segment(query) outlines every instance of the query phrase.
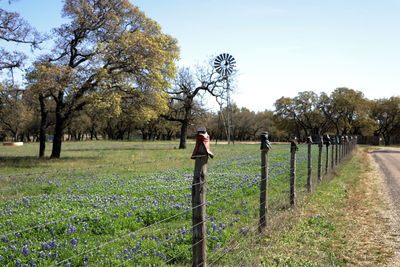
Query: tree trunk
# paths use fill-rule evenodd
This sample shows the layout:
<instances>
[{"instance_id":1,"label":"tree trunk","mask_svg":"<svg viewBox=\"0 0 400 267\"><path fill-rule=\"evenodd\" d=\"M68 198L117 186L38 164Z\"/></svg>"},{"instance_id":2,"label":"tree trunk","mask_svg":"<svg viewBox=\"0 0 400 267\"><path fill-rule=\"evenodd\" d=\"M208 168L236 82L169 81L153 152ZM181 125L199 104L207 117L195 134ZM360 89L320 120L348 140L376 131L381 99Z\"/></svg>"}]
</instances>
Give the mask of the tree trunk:
<instances>
[{"instance_id":1,"label":"tree trunk","mask_svg":"<svg viewBox=\"0 0 400 267\"><path fill-rule=\"evenodd\" d=\"M62 101L63 93L60 92L59 97L59 101L57 102L56 109L56 119L54 132L53 143L51 158L60 158L61 152L61 148L64 131L65 122L65 118L62 113L63 105Z\"/></svg>"},{"instance_id":2,"label":"tree trunk","mask_svg":"<svg viewBox=\"0 0 400 267\"><path fill-rule=\"evenodd\" d=\"M186 145L187 135L189 123L187 120L183 120L185 121L182 121L180 135L180 140L179 149L186 149Z\"/></svg>"},{"instance_id":3,"label":"tree trunk","mask_svg":"<svg viewBox=\"0 0 400 267\"><path fill-rule=\"evenodd\" d=\"M391 136L388 134L383 134L385 146L389 146L391 142L390 143L391 140Z\"/></svg>"},{"instance_id":4,"label":"tree trunk","mask_svg":"<svg viewBox=\"0 0 400 267\"><path fill-rule=\"evenodd\" d=\"M48 111L46 108L44 98L41 94L39 97L40 105L40 111L41 117L39 135L39 144L40 142L39 149L39 156L40 158L44 157L45 153L45 149L46 143L45 145L46 139L46 129L47 123Z\"/></svg>"}]
</instances>

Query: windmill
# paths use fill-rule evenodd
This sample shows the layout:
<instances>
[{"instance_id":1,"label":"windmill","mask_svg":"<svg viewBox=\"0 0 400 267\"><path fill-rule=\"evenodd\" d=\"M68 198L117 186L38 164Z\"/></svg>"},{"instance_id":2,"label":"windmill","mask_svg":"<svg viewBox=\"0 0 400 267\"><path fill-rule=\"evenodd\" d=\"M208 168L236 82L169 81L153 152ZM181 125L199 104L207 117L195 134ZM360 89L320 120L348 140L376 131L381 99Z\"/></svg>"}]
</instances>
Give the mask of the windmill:
<instances>
[{"instance_id":1,"label":"windmill","mask_svg":"<svg viewBox=\"0 0 400 267\"><path fill-rule=\"evenodd\" d=\"M227 53L223 53L216 57L214 61L214 67L217 73L219 73L222 77L226 79L227 83L227 138L228 144L230 144L231 136L231 128L233 127L231 121L231 114L230 99L229 76L233 73L235 66L236 68L236 62L235 58L231 55Z\"/></svg>"}]
</instances>

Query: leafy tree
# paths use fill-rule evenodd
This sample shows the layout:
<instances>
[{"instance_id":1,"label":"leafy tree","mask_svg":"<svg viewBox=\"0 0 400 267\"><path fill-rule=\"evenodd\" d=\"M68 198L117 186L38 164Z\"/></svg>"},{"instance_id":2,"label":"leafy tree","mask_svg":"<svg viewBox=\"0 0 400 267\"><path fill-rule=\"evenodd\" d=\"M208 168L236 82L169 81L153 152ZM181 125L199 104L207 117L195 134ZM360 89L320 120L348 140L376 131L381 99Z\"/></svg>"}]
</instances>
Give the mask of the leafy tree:
<instances>
[{"instance_id":1,"label":"leafy tree","mask_svg":"<svg viewBox=\"0 0 400 267\"><path fill-rule=\"evenodd\" d=\"M328 122L325 118L321 112L319 108L319 98L317 94L311 91L306 91L304 92L299 92L297 96L293 98L282 97L275 102L276 114L287 120L292 120L294 123L297 136L301 136L301 131L303 131L304 136L308 136L312 134L313 129L317 130L319 134L327 131L327 126Z\"/></svg>"},{"instance_id":2,"label":"leafy tree","mask_svg":"<svg viewBox=\"0 0 400 267\"><path fill-rule=\"evenodd\" d=\"M178 49L175 39L161 32L160 26L155 22L147 17L127 0L65 0L63 11L63 16L69 18L70 22L54 30L55 45L51 55L41 57L42 62L50 62L55 65L66 70L68 77L66 86L51 94L51 98L55 103L55 128L51 158L59 158L61 153L61 145L65 127L74 114L84 109L84 107L91 103L91 96L101 91L103 96L108 96L121 99L126 97L132 100L145 97L149 91L158 98L163 98L163 90L169 87L170 81L175 72L175 61L178 56ZM142 104L148 103L148 99L144 98ZM107 97L103 101L110 101Z\"/></svg>"},{"instance_id":3,"label":"leafy tree","mask_svg":"<svg viewBox=\"0 0 400 267\"><path fill-rule=\"evenodd\" d=\"M6 90L0 91L0 99L2 99L0 107L0 123L4 131L10 135L14 141L23 141L24 137L24 130L27 125L32 119L32 112L30 112L30 108L23 99L23 91L17 87L10 85Z\"/></svg>"},{"instance_id":4,"label":"leafy tree","mask_svg":"<svg viewBox=\"0 0 400 267\"><path fill-rule=\"evenodd\" d=\"M357 122L357 120L363 120L367 115L367 109L368 105L367 100L364 96L362 92L347 88L338 88L333 91L329 97L325 94L321 94L319 107L324 114L326 118L331 124L335 130L337 134L354 134L355 130L354 126Z\"/></svg>"},{"instance_id":5,"label":"leafy tree","mask_svg":"<svg viewBox=\"0 0 400 267\"><path fill-rule=\"evenodd\" d=\"M48 117L50 110L50 105L54 111L54 104L51 103L51 98L55 98L59 91L63 90L70 82L71 74L69 67L55 65L48 62L37 63L32 70L27 75L28 85L26 95L33 99L37 100L40 111L39 142L39 157L43 157L45 152L46 130L49 125Z\"/></svg>"},{"instance_id":6,"label":"leafy tree","mask_svg":"<svg viewBox=\"0 0 400 267\"><path fill-rule=\"evenodd\" d=\"M370 115L373 120L377 121L378 127L376 131L376 135L382 135L384 139L385 145L390 145L392 139L395 135L399 133L398 130L400 127L400 97L393 97L389 98L385 98L377 100L373 104L372 111Z\"/></svg>"}]
</instances>

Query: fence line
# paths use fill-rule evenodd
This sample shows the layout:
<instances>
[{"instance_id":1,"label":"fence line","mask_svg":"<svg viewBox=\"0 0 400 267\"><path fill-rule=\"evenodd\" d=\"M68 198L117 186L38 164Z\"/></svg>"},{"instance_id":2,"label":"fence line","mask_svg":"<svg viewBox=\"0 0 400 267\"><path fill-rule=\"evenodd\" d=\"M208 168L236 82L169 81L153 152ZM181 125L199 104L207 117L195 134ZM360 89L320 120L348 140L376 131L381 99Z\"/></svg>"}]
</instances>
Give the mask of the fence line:
<instances>
[{"instance_id":1,"label":"fence line","mask_svg":"<svg viewBox=\"0 0 400 267\"><path fill-rule=\"evenodd\" d=\"M209 204L206 202L181 212L164 219L161 220L149 225L138 229L132 232L126 234L119 237L103 243L100 245L80 253L76 254L73 256L56 263L56 264L51 266L59 265L79 256L84 255L94 250L98 249L115 242L119 240L123 239L130 235L134 234L140 231L148 229L156 225L158 225L169 220L177 217L193 210L199 207ZM225 198L230 194L225 194L211 200L208 202L214 202L219 199L224 198ZM238 192L241 188L229 193Z\"/></svg>"},{"instance_id":2,"label":"fence line","mask_svg":"<svg viewBox=\"0 0 400 267\"><path fill-rule=\"evenodd\" d=\"M296 153L298 149L296 139L290 139L291 144L290 149L291 154L290 159L290 169L289 173L290 179L290 191L289 189L290 206L296 206L296 188L295 190L296 182ZM325 174L328 175L329 163L329 152L330 138L328 135L323 138L319 136L318 149L318 182L322 182L322 160L323 140L326 145L325 160ZM268 200L265 195L267 186L261 180L260 187L260 219L258 227L260 233L262 233L266 223L265 220L265 205ZM193 251L193 266L207 266L207 252L204 246L202 252ZM354 144L350 143L348 137L344 138L341 138L342 149L343 155L341 160L346 157L354 146ZM261 166L261 177L266 180L268 176L265 169L268 164L266 155L262 153ZM199 239L204 240L205 238L205 233L201 232L199 233L193 233L193 240ZM261 150L265 149L265 143L270 143L264 139L266 139L264 133L261 136ZM308 155L308 173L311 173L310 169L311 167L310 145L309 144ZM200 215L193 214L193 219ZM204 166L207 168L207 159ZM196 169L199 163L196 160ZM200 195L200 199L206 197ZM308 178L308 185L310 184ZM201 143L197 143L196 146ZM308 192L310 191L308 187ZM268 137L267 133L266 137ZM205 172L207 172L206 168Z\"/></svg>"},{"instance_id":3,"label":"fence line","mask_svg":"<svg viewBox=\"0 0 400 267\"><path fill-rule=\"evenodd\" d=\"M215 198L178 213L131 232L102 243L101 244L62 260L55 263L52 266L60 265L66 263L75 258L86 254L106 246L136 233L150 228L194 210L203 207L218 203L217 200L231 196L236 192L242 189L256 187L255 181L260 183L267 182L269 177L268 172L268 160L261 163L261 169L267 169L267 175L261 174L261 179L255 177L254 180L247 180L250 182L250 186L241 187L242 183L232 187L227 194L222 194ZM355 146L354 142L352 143L346 143L346 141L342 139L339 145L335 143L336 151L336 155L339 155L336 165L346 159ZM92 213L96 213L97 209L96 210L80 214L54 221L41 224L35 226L4 234L0 234L0 236L7 236L20 233L24 231L28 231L34 229L58 222L64 221ZM290 175L295 174L296 164L306 161L311 162L310 152L304 160L302 157L297 157L292 145L291 147L292 155L294 154L290 161L291 167ZM184 185L182 183L178 186L169 191L176 191L193 188L197 186L201 186L207 183L220 180L217 178L194 183L190 185ZM225 250L226 252L218 257L215 261L210 262L211 265L217 262L230 251L237 248L240 244L239 242L234 248L229 248L230 245L244 238L239 234L238 238L230 240L225 248L220 250ZM330 153L327 145L326 149L325 158L326 169L325 174L328 174L329 160L329 153L331 156L331 166L330 170L334 169L334 149L334 144L332 144L332 149ZM169 263L187 251L187 250L196 246L207 239L203 236L189 247L168 260L164 263ZM291 187L296 184L293 182L290 187L290 204L295 205L294 201L296 197L295 192L303 192L303 191ZM267 206L268 201L282 200L282 197L278 197L274 198L268 197L264 199L260 197L259 207ZM319 158L318 167L318 180L322 181L322 177L320 169L320 165L322 165L322 153L320 153L318 157ZM192 225L191 230L192 230L202 224L204 225L209 220L206 216L203 220ZM262 186L260 186L260 195L266 194L269 189ZM196 266L202 266L207 263L207 258L206 258ZM93 167L86 168L84 169L101 168L98 166L111 166L109 165L100 165ZM160 161L170 160L172 159L161 160L142 162L143 163L148 163ZM155 186L149 186L143 190L150 190ZM120 166L131 164L131 163L116 164ZM131 258L126 261L122 262L119 266L131 260ZM11 176L0 176L0 178L9 177L13 177ZM257 224L260 227L262 220ZM52 173L58 173L60 171L58 170ZM174 158L177 159L187 159L185 158ZM27 175L25 174L20 174L18 176ZM260 218L263 216L260 211ZM83 168L73 168L74 170ZM264 218L266 224L266 214ZM41 172L44 173L50 173L52 172ZM251 225L246 228L250 229ZM338 154L338 146L340 151ZM214 185L219 187L219 184ZM304 192L309 192L308 189ZM321 152L320 146L318 146ZM112 166L116 166L114 163ZM283 183L285 181L279 181Z\"/></svg>"}]
</instances>

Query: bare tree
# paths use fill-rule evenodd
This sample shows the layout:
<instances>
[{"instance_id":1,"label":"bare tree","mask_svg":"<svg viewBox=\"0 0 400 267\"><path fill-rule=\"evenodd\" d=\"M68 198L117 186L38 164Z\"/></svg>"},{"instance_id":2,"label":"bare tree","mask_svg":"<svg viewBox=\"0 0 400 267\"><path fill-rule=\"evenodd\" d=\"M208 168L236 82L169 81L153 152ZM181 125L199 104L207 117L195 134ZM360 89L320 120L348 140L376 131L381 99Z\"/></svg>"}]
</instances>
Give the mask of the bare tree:
<instances>
[{"instance_id":1,"label":"bare tree","mask_svg":"<svg viewBox=\"0 0 400 267\"><path fill-rule=\"evenodd\" d=\"M39 43L43 41L43 37L21 17L18 13L14 12L10 12L0 8L0 40L15 43L28 44L32 46L32 48L37 48ZM6 69L11 70L15 68L19 68L23 65L23 61L26 59L26 55L19 51L9 51L2 47L0 47L0 70Z\"/></svg>"},{"instance_id":2,"label":"bare tree","mask_svg":"<svg viewBox=\"0 0 400 267\"><path fill-rule=\"evenodd\" d=\"M208 68L204 67L199 67L195 76L191 69L187 67L180 68L175 79L174 88L168 92L170 95L169 112L162 116L168 120L178 122L181 124L179 149L185 149L189 125L193 120L196 113L200 111L201 108L198 103L203 93L207 93L215 97L222 97L226 88L227 78L219 75L210 65Z\"/></svg>"}]
</instances>

